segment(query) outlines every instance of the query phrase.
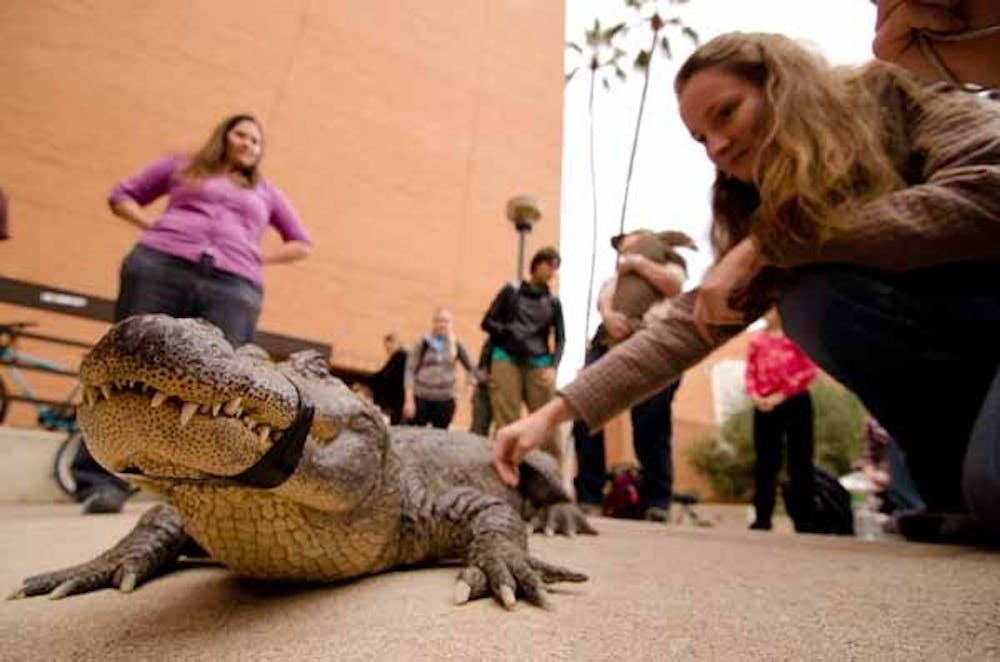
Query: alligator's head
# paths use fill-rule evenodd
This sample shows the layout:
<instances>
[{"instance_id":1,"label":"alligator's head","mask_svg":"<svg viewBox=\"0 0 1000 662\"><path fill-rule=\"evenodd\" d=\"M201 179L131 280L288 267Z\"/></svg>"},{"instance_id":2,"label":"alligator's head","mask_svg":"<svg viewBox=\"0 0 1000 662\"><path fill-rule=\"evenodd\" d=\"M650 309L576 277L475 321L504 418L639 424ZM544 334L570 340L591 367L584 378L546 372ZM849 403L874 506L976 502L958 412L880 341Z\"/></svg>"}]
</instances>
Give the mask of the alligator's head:
<instances>
[{"instance_id":1,"label":"alligator's head","mask_svg":"<svg viewBox=\"0 0 1000 662\"><path fill-rule=\"evenodd\" d=\"M168 493L182 485L186 491L202 487L265 490L329 511L350 508L377 484L388 443L388 431L377 410L329 375L325 362L315 353L298 354L284 363L273 364L261 349L250 346L234 350L215 326L200 320L150 315L131 317L115 325L85 358L79 371L85 397L77 416L92 454L103 466L138 484Z\"/></svg>"}]
</instances>

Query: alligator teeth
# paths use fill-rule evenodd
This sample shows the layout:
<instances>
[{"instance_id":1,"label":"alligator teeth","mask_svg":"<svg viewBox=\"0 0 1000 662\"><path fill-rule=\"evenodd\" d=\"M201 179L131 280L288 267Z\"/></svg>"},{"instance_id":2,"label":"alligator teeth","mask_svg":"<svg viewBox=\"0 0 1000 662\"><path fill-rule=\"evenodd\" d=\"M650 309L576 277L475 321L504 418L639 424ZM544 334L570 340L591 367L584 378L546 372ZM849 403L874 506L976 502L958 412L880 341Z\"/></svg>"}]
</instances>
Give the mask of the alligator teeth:
<instances>
[{"instance_id":1,"label":"alligator teeth","mask_svg":"<svg viewBox=\"0 0 1000 662\"><path fill-rule=\"evenodd\" d=\"M271 430L270 426L266 425L262 425L259 429L257 433L259 437L260 443L267 443Z\"/></svg>"},{"instance_id":2,"label":"alligator teeth","mask_svg":"<svg viewBox=\"0 0 1000 662\"><path fill-rule=\"evenodd\" d=\"M211 406L207 404L203 404L199 405L199 412L205 414L209 412L211 408Z\"/></svg>"},{"instance_id":3,"label":"alligator teeth","mask_svg":"<svg viewBox=\"0 0 1000 662\"><path fill-rule=\"evenodd\" d=\"M220 412L223 404L218 402L211 405L211 412L213 417L217 417Z\"/></svg>"},{"instance_id":4,"label":"alligator teeth","mask_svg":"<svg viewBox=\"0 0 1000 662\"><path fill-rule=\"evenodd\" d=\"M242 418L245 425L247 425L248 429L252 432L257 423L248 415Z\"/></svg>"},{"instance_id":5,"label":"alligator teeth","mask_svg":"<svg viewBox=\"0 0 1000 662\"><path fill-rule=\"evenodd\" d=\"M110 399L112 392L110 386L104 384L100 385L100 390L103 395L105 399Z\"/></svg>"},{"instance_id":6,"label":"alligator teeth","mask_svg":"<svg viewBox=\"0 0 1000 662\"><path fill-rule=\"evenodd\" d=\"M197 403L185 402L181 409L180 418L180 427L183 428L191 419L197 411L199 406Z\"/></svg>"},{"instance_id":7,"label":"alligator teeth","mask_svg":"<svg viewBox=\"0 0 1000 662\"><path fill-rule=\"evenodd\" d=\"M96 389L92 387L84 387L84 399L87 405L91 406L95 405L98 398L98 394Z\"/></svg>"},{"instance_id":8,"label":"alligator teeth","mask_svg":"<svg viewBox=\"0 0 1000 662\"><path fill-rule=\"evenodd\" d=\"M236 397L229 401L224 405L224 410L226 414L231 416L235 416L240 407L242 399L241 397Z\"/></svg>"},{"instance_id":9,"label":"alligator teeth","mask_svg":"<svg viewBox=\"0 0 1000 662\"><path fill-rule=\"evenodd\" d=\"M166 400L168 396L162 392L156 391L152 397L150 404L151 408L156 408L160 406Z\"/></svg>"}]
</instances>

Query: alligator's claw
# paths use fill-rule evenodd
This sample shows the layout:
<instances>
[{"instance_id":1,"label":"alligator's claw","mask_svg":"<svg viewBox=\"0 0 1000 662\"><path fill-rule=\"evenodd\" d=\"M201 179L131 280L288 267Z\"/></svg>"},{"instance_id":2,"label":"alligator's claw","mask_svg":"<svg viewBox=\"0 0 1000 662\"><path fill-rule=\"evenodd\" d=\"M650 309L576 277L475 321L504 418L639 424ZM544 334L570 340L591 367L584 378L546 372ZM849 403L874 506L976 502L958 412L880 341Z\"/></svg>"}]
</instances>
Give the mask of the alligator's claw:
<instances>
[{"instance_id":1,"label":"alligator's claw","mask_svg":"<svg viewBox=\"0 0 1000 662\"><path fill-rule=\"evenodd\" d=\"M492 595L506 608L513 608L519 595L536 606L546 607L548 603L546 584L558 582L584 582L588 576L530 557L526 551L508 540L494 539L493 544L483 546L480 551L474 551L470 556L468 565L459 573L454 592L455 603L460 604Z\"/></svg>"},{"instance_id":2,"label":"alligator's claw","mask_svg":"<svg viewBox=\"0 0 1000 662\"><path fill-rule=\"evenodd\" d=\"M165 566L177 559L187 539L178 512L172 506L160 505L143 514L135 528L113 547L92 560L72 567L31 576L24 580L21 587L9 595L8 600L46 594L52 599L60 599L72 595L112 587L127 593L154 575Z\"/></svg>"},{"instance_id":3,"label":"alligator's claw","mask_svg":"<svg viewBox=\"0 0 1000 662\"><path fill-rule=\"evenodd\" d=\"M566 535L571 537L577 534L597 535L598 533L589 522L586 516L576 503L558 503L540 508L532 518L531 527L533 532L541 532L548 536L559 534Z\"/></svg>"}]
</instances>

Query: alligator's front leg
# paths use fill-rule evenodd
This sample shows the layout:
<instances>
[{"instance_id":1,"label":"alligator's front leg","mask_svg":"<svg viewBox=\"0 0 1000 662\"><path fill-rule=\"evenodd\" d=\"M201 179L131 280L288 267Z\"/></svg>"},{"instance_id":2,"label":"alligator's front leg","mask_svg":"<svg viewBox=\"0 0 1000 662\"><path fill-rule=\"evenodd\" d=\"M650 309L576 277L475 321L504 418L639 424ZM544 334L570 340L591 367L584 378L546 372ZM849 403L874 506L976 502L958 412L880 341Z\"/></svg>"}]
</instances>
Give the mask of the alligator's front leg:
<instances>
[{"instance_id":1,"label":"alligator's front leg","mask_svg":"<svg viewBox=\"0 0 1000 662\"><path fill-rule=\"evenodd\" d=\"M43 594L48 594L53 599L113 586L124 592L129 592L179 557L189 539L185 533L179 512L172 505L160 504L144 513L135 527L113 547L91 561L72 567L33 576L25 579L21 587L9 597L13 599Z\"/></svg>"},{"instance_id":2,"label":"alligator's front leg","mask_svg":"<svg viewBox=\"0 0 1000 662\"><path fill-rule=\"evenodd\" d=\"M445 555L449 548L459 550L464 556L465 566L459 574L455 588L455 601L460 604L492 594L508 609L514 605L518 595L539 606L547 604L545 584L563 581L578 582L586 581L586 575L546 563L528 555L525 526L517 510L504 500L467 487L450 489L422 510L424 523L429 525L425 532L431 535L430 547Z\"/></svg>"}]
</instances>

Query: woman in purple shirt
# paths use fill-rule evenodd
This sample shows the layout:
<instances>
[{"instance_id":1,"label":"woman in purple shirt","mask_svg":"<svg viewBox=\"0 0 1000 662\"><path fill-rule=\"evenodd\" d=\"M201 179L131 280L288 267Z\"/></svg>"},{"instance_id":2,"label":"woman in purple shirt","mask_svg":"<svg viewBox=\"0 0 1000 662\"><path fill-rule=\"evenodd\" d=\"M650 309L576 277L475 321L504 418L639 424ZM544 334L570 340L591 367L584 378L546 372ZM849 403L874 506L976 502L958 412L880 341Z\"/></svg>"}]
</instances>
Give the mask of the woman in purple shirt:
<instances>
[{"instance_id":1,"label":"woman in purple shirt","mask_svg":"<svg viewBox=\"0 0 1000 662\"><path fill-rule=\"evenodd\" d=\"M279 190L262 179L259 169L263 141L259 122L250 115L235 115L220 122L205 145L192 156L172 156L157 160L126 181L116 184L108 199L113 212L145 230L138 244L123 263L115 319L143 313L164 313L179 317L202 317L217 325L235 347L253 340L262 300L262 265L299 260L311 253L309 238L294 210ZM281 247L263 254L259 244L268 225L273 225L284 241ZM166 194L168 204L161 215L154 219L143 207Z\"/></svg>"},{"instance_id":2,"label":"woman in purple shirt","mask_svg":"<svg viewBox=\"0 0 1000 662\"><path fill-rule=\"evenodd\" d=\"M192 156L173 156L159 159L113 189L108 200L113 213L144 229L143 237L122 263L115 320L142 313L162 313L177 317L201 317L217 325L235 347L253 339L262 301L262 265L300 260L312 252L308 236L291 205L279 191L263 179L258 168L262 153L262 132L258 121L250 115L233 115L220 123L202 148ZM82 447L73 465L78 498L82 500L84 513L119 512L129 492L126 484L104 471ZM273 225L285 242L274 250L263 254L259 244L268 225ZM166 194L167 208L155 219L143 208Z\"/></svg>"}]
</instances>

